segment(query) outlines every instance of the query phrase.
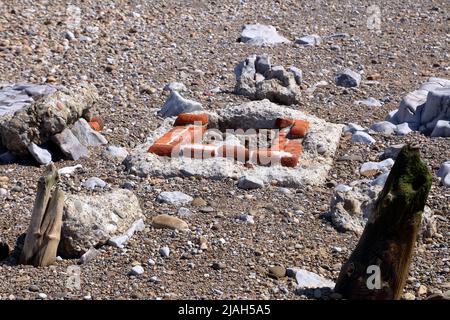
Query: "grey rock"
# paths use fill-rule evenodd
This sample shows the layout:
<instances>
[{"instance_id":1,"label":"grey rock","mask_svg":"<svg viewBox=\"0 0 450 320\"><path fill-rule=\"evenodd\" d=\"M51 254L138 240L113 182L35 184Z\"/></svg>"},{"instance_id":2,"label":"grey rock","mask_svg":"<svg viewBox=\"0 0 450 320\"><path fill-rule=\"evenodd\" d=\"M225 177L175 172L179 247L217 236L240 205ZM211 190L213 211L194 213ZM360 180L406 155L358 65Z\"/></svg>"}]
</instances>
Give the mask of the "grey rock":
<instances>
[{"instance_id":1,"label":"grey rock","mask_svg":"<svg viewBox=\"0 0 450 320\"><path fill-rule=\"evenodd\" d=\"M437 174L441 179L442 184L447 187L450 187L450 161L446 161L441 165L439 170Z\"/></svg>"},{"instance_id":2,"label":"grey rock","mask_svg":"<svg viewBox=\"0 0 450 320\"><path fill-rule=\"evenodd\" d=\"M362 174L369 171L372 171L388 172L394 164L394 160L393 160L389 158L379 162L367 162L361 165L360 169L360 173Z\"/></svg>"},{"instance_id":3,"label":"grey rock","mask_svg":"<svg viewBox=\"0 0 450 320\"><path fill-rule=\"evenodd\" d=\"M8 196L9 194L8 190L4 189L5 188L0 188L0 198L4 198Z\"/></svg>"},{"instance_id":4,"label":"grey rock","mask_svg":"<svg viewBox=\"0 0 450 320\"><path fill-rule=\"evenodd\" d=\"M250 215L246 214L242 214L238 216L239 220L250 224L254 224L255 223L254 221L254 217Z\"/></svg>"},{"instance_id":5,"label":"grey rock","mask_svg":"<svg viewBox=\"0 0 450 320\"><path fill-rule=\"evenodd\" d=\"M444 120L438 120L431 134L431 137L450 137L450 121Z\"/></svg>"},{"instance_id":6,"label":"grey rock","mask_svg":"<svg viewBox=\"0 0 450 320\"><path fill-rule=\"evenodd\" d=\"M358 131L363 131L367 130L363 127L355 123L348 123L343 129L343 133L345 133L349 132L353 134Z\"/></svg>"},{"instance_id":7,"label":"grey rock","mask_svg":"<svg viewBox=\"0 0 450 320\"><path fill-rule=\"evenodd\" d=\"M410 127L410 125L406 122L399 124L396 127L396 134L399 135L406 135L412 132L413 131Z\"/></svg>"},{"instance_id":8,"label":"grey rock","mask_svg":"<svg viewBox=\"0 0 450 320\"><path fill-rule=\"evenodd\" d=\"M164 203L166 203L178 206L179 205L183 205L191 203L193 199L192 197L182 192L178 191L173 191L175 192L162 192L158 195L157 200L158 201Z\"/></svg>"},{"instance_id":9,"label":"grey rock","mask_svg":"<svg viewBox=\"0 0 450 320\"><path fill-rule=\"evenodd\" d=\"M335 285L334 282L319 275L315 273L308 271L304 269L296 268L289 268L286 270L288 277L292 277L296 279L298 285L297 289L306 289L325 288L329 288L333 289Z\"/></svg>"},{"instance_id":10,"label":"grey rock","mask_svg":"<svg viewBox=\"0 0 450 320\"><path fill-rule=\"evenodd\" d=\"M268 76L272 68L270 61L270 56L266 54L262 55L260 55L256 56L255 65L255 72L260 74L264 76Z\"/></svg>"},{"instance_id":11,"label":"grey rock","mask_svg":"<svg viewBox=\"0 0 450 320\"><path fill-rule=\"evenodd\" d=\"M361 131L356 131L352 136L352 142L355 142L367 144L371 144L375 143L375 139L368 134L368 133Z\"/></svg>"},{"instance_id":12,"label":"grey rock","mask_svg":"<svg viewBox=\"0 0 450 320\"><path fill-rule=\"evenodd\" d=\"M295 43L298 44L306 46L316 46L321 44L321 37L318 35L315 34L311 35L307 35L295 40Z\"/></svg>"},{"instance_id":13,"label":"grey rock","mask_svg":"<svg viewBox=\"0 0 450 320\"><path fill-rule=\"evenodd\" d=\"M49 141L55 134L58 134L71 125L84 115L88 114L91 107L98 98L98 92L94 86L86 83L81 83L77 86L68 88L61 87L56 91L36 100L21 108L14 113L0 114L0 135L2 140L2 144L10 151L15 154L25 156L29 155L28 146L31 142L37 145L42 145ZM27 90L32 94L47 94L50 89L32 87L23 85L23 90Z\"/></svg>"},{"instance_id":14,"label":"grey rock","mask_svg":"<svg viewBox=\"0 0 450 320\"><path fill-rule=\"evenodd\" d=\"M92 177L83 182L82 185L83 187L90 190L94 190L95 188L104 189L102 188L106 187L107 183L101 179L96 177Z\"/></svg>"},{"instance_id":15,"label":"grey rock","mask_svg":"<svg viewBox=\"0 0 450 320\"><path fill-rule=\"evenodd\" d=\"M395 124L402 124L407 123L409 128L414 131L418 130L425 134L430 134L435 137L440 136L450 136L450 126L449 122L450 116L450 80L431 77L419 89L409 93L401 100L398 110L391 111L387 119Z\"/></svg>"},{"instance_id":16,"label":"grey rock","mask_svg":"<svg viewBox=\"0 0 450 320\"><path fill-rule=\"evenodd\" d=\"M382 105L382 103L378 100L372 97L370 97L364 100L359 100L355 101L355 104L360 105L364 105L370 107L381 107Z\"/></svg>"},{"instance_id":17,"label":"grey rock","mask_svg":"<svg viewBox=\"0 0 450 320\"><path fill-rule=\"evenodd\" d=\"M50 163L52 161L52 157L49 151L40 147L33 143L32 143L28 145L28 149L30 153L37 162L42 165L46 165Z\"/></svg>"},{"instance_id":18,"label":"grey rock","mask_svg":"<svg viewBox=\"0 0 450 320\"><path fill-rule=\"evenodd\" d=\"M278 33L275 27L270 25L256 24L247 24L249 25L244 25L243 29L241 33L240 40L241 42L246 43L253 45L271 45L285 43L289 43L289 40L278 34Z\"/></svg>"},{"instance_id":19,"label":"grey rock","mask_svg":"<svg viewBox=\"0 0 450 320\"><path fill-rule=\"evenodd\" d=\"M81 264L86 264L94 260L100 255L100 251L96 249L93 247L92 247L87 251L80 257L79 262Z\"/></svg>"},{"instance_id":20,"label":"grey rock","mask_svg":"<svg viewBox=\"0 0 450 320\"><path fill-rule=\"evenodd\" d=\"M163 90L168 91L176 91L180 92L183 91L187 91L187 87L182 83L178 82L169 82L163 89Z\"/></svg>"},{"instance_id":21,"label":"grey rock","mask_svg":"<svg viewBox=\"0 0 450 320\"><path fill-rule=\"evenodd\" d=\"M294 66L290 66L288 69L289 72L293 73L295 81L298 84L296 85L300 85L302 83L303 75L302 71Z\"/></svg>"},{"instance_id":22,"label":"grey rock","mask_svg":"<svg viewBox=\"0 0 450 320\"><path fill-rule=\"evenodd\" d=\"M58 174L62 176L65 175L71 175L75 173L78 170L82 168L82 165L80 164L76 164L78 165L72 166L64 167L58 170Z\"/></svg>"},{"instance_id":23,"label":"grey rock","mask_svg":"<svg viewBox=\"0 0 450 320\"><path fill-rule=\"evenodd\" d=\"M388 177L390 173L391 172L386 172L384 173L383 173L373 180L371 183L372 186L384 186Z\"/></svg>"},{"instance_id":24,"label":"grey rock","mask_svg":"<svg viewBox=\"0 0 450 320\"><path fill-rule=\"evenodd\" d=\"M128 152L125 148L121 147L113 146L109 146L105 149L104 153L106 156L107 157L114 159L116 159L121 162L127 157L129 153Z\"/></svg>"},{"instance_id":25,"label":"grey rock","mask_svg":"<svg viewBox=\"0 0 450 320\"><path fill-rule=\"evenodd\" d=\"M376 132L388 135L395 133L397 126L387 121L380 121L382 122L377 122L373 124L370 128L372 130Z\"/></svg>"},{"instance_id":26,"label":"grey rock","mask_svg":"<svg viewBox=\"0 0 450 320\"><path fill-rule=\"evenodd\" d=\"M88 157L89 153L88 149L83 145L82 145L70 129L66 128L62 132L57 134L52 137L52 139L56 145L58 145L62 152L66 156L71 160L77 160L82 157Z\"/></svg>"},{"instance_id":27,"label":"grey rock","mask_svg":"<svg viewBox=\"0 0 450 320\"><path fill-rule=\"evenodd\" d=\"M191 213L189 209L184 207L180 207L177 212L179 216L184 217L191 215Z\"/></svg>"},{"instance_id":28,"label":"grey rock","mask_svg":"<svg viewBox=\"0 0 450 320\"><path fill-rule=\"evenodd\" d=\"M166 247L161 247L159 250L160 255L163 257L169 257L170 253L170 248Z\"/></svg>"},{"instance_id":29,"label":"grey rock","mask_svg":"<svg viewBox=\"0 0 450 320\"><path fill-rule=\"evenodd\" d=\"M144 272L144 268L142 266L138 265L133 267L132 267L129 273L130 275L134 276L138 276L143 274Z\"/></svg>"},{"instance_id":30,"label":"grey rock","mask_svg":"<svg viewBox=\"0 0 450 320\"><path fill-rule=\"evenodd\" d=\"M165 118L168 117L176 116L182 113L187 113L195 111L203 110L202 105L197 102L183 98L178 92L172 91L169 97L161 109L158 111L158 115Z\"/></svg>"},{"instance_id":31,"label":"grey rock","mask_svg":"<svg viewBox=\"0 0 450 320\"><path fill-rule=\"evenodd\" d=\"M343 87L357 87L360 85L361 79L361 75L349 69L344 69L344 70L336 75L335 79L336 85Z\"/></svg>"},{"instance_id":32,"label":"grey rock","mask_svg":"<svg viewBox=\"0 0 450 320\"><path fill-rule=\"evenodd\" d=\"M108 241L108 245L110 245L119 248L123 248L126 242L133 236L135 232L139 232L144 230L145 228L145 224L143 220L144 219L139 219L132 224L132 225L124 234L110 238Z\"/></svg>"},{"instance_id":33,"label":"grey rock","mask_svg":"<svg viewBox=\"0 0 450 320\"><path fill-rule=\"evenodd\" d=\"M108 142L105 137L98 132L92 129L88 122L82 118L75 123L71 129L72 132L79 142L85 146L98 146L107 144Z\"/></svg>"},{"instance_id":34,"label":"grey rock","mask_svg":"<svg viewBox=\"0 0 450 320\"><path fill-rule=\"evenodd\" d=\"M256 177L248 176L242 176L238 181L238 185L237 183L238 188L244 189L246 190L262 188L264 187L264 182L260 179Z\"/></svg>"},{"instance_id":35,"label":"grey rock","mask_svg":"<svg viewBox=\"0 0 450 320\"><path fill-rule=\"evenodd\" d=\"M388 146L390 147L386 148L380 156L380 160L384 160L388 158L396 159L401 150L405 145L406 144L395 144L397 145Z\"/></svg>"},{"instance_id":36,"label":"grey rock","mask_svg":"<svg viewBox=\"0 0 450 320\"><path fill-rule=\"evenodd\" d=\"M66 31L64 35L64 36L67 40L71 41L75 40L76 37L75 37L74 33L70 31Z\"/></svg>"},{"instance_id":37,"label":"grey rock","mask_svg":"<svg viewBox=\"0 0 450 320\"><path fill-rule=\"evenodd\" d=\"M268 99L271 101L287 105L296 104L299 100L301 93L296 81L294 72L287 71L281 66L270 67L269 57L265 55L259 56L254 55L249 57L238 65L235 69L236 80L235 91L236 94L243 95L253 100L259 100Z\"/></svg>"},{"instance_id":38,"label":"grey rock","mask_svg":"<svg viewBox=\"0 0 450 320\"><path fill-rule=\"evenodd\" d=\"M132 226L134 222L140 219L144 219L144 215L140 207L138 198L130 191L121 189L98 195L66 195L64 211L61 232L61 239L58 250L62 257L73 258L78 258L92 247L96 247L107 242L112 237L123 234Z\"/></svg>"}]
</instances>

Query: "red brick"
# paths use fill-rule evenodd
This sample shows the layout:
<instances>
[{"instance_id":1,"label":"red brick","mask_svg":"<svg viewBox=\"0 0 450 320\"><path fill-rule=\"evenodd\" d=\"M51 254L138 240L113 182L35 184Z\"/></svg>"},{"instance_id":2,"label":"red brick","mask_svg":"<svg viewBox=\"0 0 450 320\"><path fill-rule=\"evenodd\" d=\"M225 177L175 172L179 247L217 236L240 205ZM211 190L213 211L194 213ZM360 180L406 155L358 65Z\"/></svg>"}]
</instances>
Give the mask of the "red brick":
<instances>
[{"instance_id":1,"label":"red brick","mask_svg":"<svg viewBox=\"0 0 450 320\"><path fill-rule=\"evenodd\" d=\"M287 167L296 167L298 163L299 159L299 156L295 155L291 155L289 156L285 156L281 158L281 165Z\"/></svg>"},{"instance_id":2,"label":"red brick","mask_svg":"<svg viewBox=\"0 0 450 320\"><path fill-rule=\"evenodd\" d=\"M309 128L309 122L305 120L295 120L293 125L290 131L290 134L292 138L304 138Z\"/></svg>"},{"instance_id":3,"label":"red brick","mask_svg":"<svg viewBox=\"0 0 450 320\"><path fill-rule=\"evenodd\" d=\"M184 157L188 157L196 159L203 159L215 157L217 153L218 147L213 145L207 144L201 145L203 144L186 144L181 147L182 151Z\"/></svg>"},{"instance_id":4,"label":"red brick","mask_svg":"<svg viewBox=\"0 0 450 320\"><path fill-rule=\"evenodd\" d=\"M104 127L104 124L101 118L97 117L92 117L90 121L88 122L92 129L96 131L102 131Z\"/></svg>"},{"instance_id":5,"label":"red brick","mask_svg":"<svg viewBox=\"0 0 450 320\"><path fill-rule=\"evenodd\" d=\"M252 151L250 154L250 162L256 164L264 166L279 164L281 159L281 153L278 151L274 151L267 149L257 149L259 150Z\"/></svg>"},{"instance_id":6,"label":"red brick","mask_svg":"<svg viewBox=\"0 0 450 320\"><path fill-rule=\"evenodd\" d=\"M293 125L294 124L294 120L293 119L277 118L275 122L275 126L280 129L288 127Z\"/></svg>"},{"instance_id":7,"label":"red brick","mask_svg":"<svg viewBox=\"0 0 450 320\"><path fill-rule=\"evenodd\" d=\"M174 126L182 126L194 124L199 125L207 125L208 123L208 115L204 113L200 114L183 113L183 114L178 115L177 119L175 121Z\"/></svg>"},{"instance_id":8,"label":"red brick","mask_svg":"<svg viewBox=\"0 0 450 320\"><path fill-rule=\"evenodd\" d=\"M173 155L178 154L181 145L189 143L201 143L206 128L199 126L178 126L173 128L163 136L158 139L147 151L153 153L163 156L169 156ZM177 149L173 150L173 148L178 146L178 151Z\"/></svg>"},{"instance_id":9,"label":"red brick","mask_svg":"<svg viewBox=\"0 0 450 320\"><path fill-rule=\"evenodd\" d=\"M287 132L285 131L279 131L278 135L273 141L270 149L276 151L280 151L284 150L284 147L287 141L288 141L287 136Z\"/></svg>"},{"instance_id":10,"label":"red brick","mask_svg":"<svg viewBox=\"0 0 450 320\"><path fill-rule=\"evenodd\" d=\"M222 145L218 150L218 156L236 160L241 162L245 162L249 160L249 150L243 146L229 145Z\"/></svg>"}]
</instances>

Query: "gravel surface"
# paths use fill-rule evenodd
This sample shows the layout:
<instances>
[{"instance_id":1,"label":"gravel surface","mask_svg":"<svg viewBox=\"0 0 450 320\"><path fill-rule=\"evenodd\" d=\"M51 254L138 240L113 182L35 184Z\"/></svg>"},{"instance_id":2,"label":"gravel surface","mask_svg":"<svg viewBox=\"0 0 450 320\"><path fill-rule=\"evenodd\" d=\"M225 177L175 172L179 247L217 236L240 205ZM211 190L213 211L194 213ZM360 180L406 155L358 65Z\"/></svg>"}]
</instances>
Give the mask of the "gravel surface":
<instances>
[{"instance_id":1,"label":"gravel surface","mask_svg":"<svg viewBox=\"0 0 450 320\"><path fill-rule=\"evenodd\" d=\"M105 123L104 135L112 145L121 146L130 151L163 122L154 114L164 103L169 93L163 87L173 81L182 82L188 89L182 96L200 102L206 110L217 110L223 107L248 101L245 97L232 94L235 83L233 68L251 54L270 54L273 64L292 65L304 71L301 102L293 107L335 123L354 122L366 127L385 118L389 111L396 109L405 94L416 89L431 76L450 79L449 1L378 1L381 10L381 33L367 28L367 2L361 1L243 1L233 0L211 1L71 1L81 12L80 26L72 30L67 12L77 12L66 1L0 1L0 83L45 83L71 85L86 79L99 89L100 99L95 108ZM268 277L269 266L301 267L336 282L341 267L359 240L353 233L340 233L322 216L328 209L334 185L360 179L359 168L363 162L378 161L378 155L389 145L408 142L419 143L424 160L433 174L433 186L427 203L438 216L438 234L431 239L419 239L405 290L420 300L432 293L450 290L450 270L449 249L450 189L440 185L436 173L442 163L450 158L450 138L430 138L415 132L403 137L375 135L376 143L369 145L354 144L344 135L326 185L284 191L275 186L254 190L238 189L234 180L212 181L198 178L144 179L127 174L123 165L115 163L103 155L104 147L90 147L91 157L75 161L57 161L58 168L80 164L84 167L71 177L63 177L61 184L66 192L97 193L82 188L81 183L92 177L98 177L108 184L107 188L132 187L147 218L145 231L135 234L122 250L105 245L94 260L81 266L81 288L67 289L66 285L78 260L60 259L54 266L38 268L16 265L8 260L0 262L0 299L309 299L295 293L295 279ZM7 190L8 196L0 200L0 239L13 249L18 238L26 232L36 191L36 182L43 169L23 160L20 164L0 165L0 188ZM159 214L177 214L179 207L155 201L161 191L180 191L205 201L202 206L184 205L191 212L180 217L191 227L189 232L152 228L150 219ZM280 34L293 42L269 47L259 47L237 42L242 26L248 22L275 25ZM334 83L335 73L344 68L363 72L360 86L355 88L338 87ZM319 34L322 38L320 45L308 47L294 44L295 39L308 34ZM372 97L384 102L381 107L371 107L354 102ZM322 79L330 83L307 95L306 89ZM143 274L131 275L129 271L136 265L142 266ZM164 258L159 252L162 247L170 248L170 255ZM252 215L254 224L239 218L243 215ZM347 33L344 38L326 36Z\"/></svg>"}]
</instances>

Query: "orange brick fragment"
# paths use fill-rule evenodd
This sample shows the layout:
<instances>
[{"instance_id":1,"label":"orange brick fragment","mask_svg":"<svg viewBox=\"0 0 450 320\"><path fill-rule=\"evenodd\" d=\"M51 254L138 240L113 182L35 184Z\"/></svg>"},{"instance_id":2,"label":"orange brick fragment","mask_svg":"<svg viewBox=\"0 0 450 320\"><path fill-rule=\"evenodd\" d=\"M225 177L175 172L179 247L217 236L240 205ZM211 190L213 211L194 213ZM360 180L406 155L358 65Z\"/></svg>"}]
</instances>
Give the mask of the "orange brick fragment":
<instances>
[{"instance_id":1,"label":"orange brick fragment","mask_svg":"<svg viewBox=\"0 0 450 320\"><path fill-rule=\"evenodd\" d=\"M211 145L209 144L201 145L203 144L189 144L182 146L182 153L184 157L188 157L196 159L203 159L215 157L218 149L218 146Z\"/></svg>"},{"instance_id":2,"label":"orange brick fragment","mask_svg":"<svg viewBox=\"0 0 450 320\"><path fill-rule=\"evenodd\" d=\"M207 128L200 126L177 126L172 129L163 136L158 139L147 151L162 156L167 156L178 155L182 145L192 143L202 143L204 133Z\"/></svg>"},{"instance_id":3,"label":"orange brick fragment","mask_svg":"<svg viewBox=\"0 0 450 320\"><path fill-rule=\"evenodd\" d=\"M219 147L217 155L220 157L223 157L236 160L244 163L249 160L249 150L243 146L235 145L221 145L223 146Z\"/></svg>"},{"instance_id":4,"label":"orange brick fragment","mask_svg":"<svg viewBox=\"0 0 450 320\"><path fill-rule=\"evenodd\" d=\"M266 166L278 164L280 163L281 157L282 152L269 150L270 149L257 149L259 150L252 151L250 154L250 162L256 164Z\"/></svg>"},{"instance_id":5,"label":"orange brick fragment","mask_svg":"<svg viewBox=\"0 0 450 320\"><path fill-rule=\"evenodd\" d=\"M277 118L275 122L275 126L280 129L282 129L290 126L294 124L294 120L293 119Z\"/></svg>"},{"instance_id":6,"label":"orange brick fragment","mask_svg":"<svg viewBox=\"0 0 450 320\"><path fill-rule=\"evenodd\" d=\"M197 125L207 125L209 120L209 119L208 115L204 113L200 114L183 113L183 114L178 115L177 119L175 121L174 126L182 126L194 124Z\"/></svg>"},{"instance_id":7,"label":"orange brick fragment","mask_svg":"<svg viewBox=\"0 0 450 320\"><path fill-rule=\"evenodd\" d=\"M104 124L101 118L97 117L94 117L88 122L92 129L96 131L102 131L104 127Z\"/></svg>"},{"instance_id":8,"label":"orange brick fragment","mask_svg":"<svg viewBox=\"0 0 450 320\"><path fill-rule=\"evenodd\" d=\"M291 137L294 138L304 138L309 128L309 122L305 120L294 120L294 124L291 129L290 132Z\"/></svg>"}]
</instances>

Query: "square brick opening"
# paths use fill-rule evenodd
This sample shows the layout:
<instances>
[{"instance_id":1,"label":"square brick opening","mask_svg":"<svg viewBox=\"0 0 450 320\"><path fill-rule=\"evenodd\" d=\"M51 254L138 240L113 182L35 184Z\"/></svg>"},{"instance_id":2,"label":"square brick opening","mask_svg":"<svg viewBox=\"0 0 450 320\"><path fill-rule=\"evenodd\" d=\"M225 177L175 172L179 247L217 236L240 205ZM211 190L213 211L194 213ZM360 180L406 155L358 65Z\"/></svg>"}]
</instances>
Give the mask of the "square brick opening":
<instances>
[{"instance_id":1,"label":"square brick opening","mask_svg":"<svg viewBox=\"0 0 450 320\"><path fill-rule=\"evenodd\" d=\"M302 119L283 118L267 119L254 122L255 128L244 117L239 121L230 121L230 119L223 119L215 125L209 122L209 115L205 113L184 113L177 117L172 128L151 145L147 152L166 157L186 157L196 159L203 159L221 157L229 159L249 165L260 165L264 166L279 165L287 167L294 167L298 165L303 150L302 143L308 132L310 125L309 121Z\"/></svg>"},{"instance_id":2,"label":"square brick opening","mask_svg":"<svg viewBox=\"0 0 450 320\"><path fill-rule=\"evenodd\" d=\"M150 176L168 177L183 176L195 176L211 179L237 179L244 175L255 176L267 183L276 182L279 186L296 187L307 185L317 185L324 182L333 162L333 157L338 145L343 126L331 123L293 108L280 106L265 99L260 101L253 101L220 109L216 112L202 112L180 115L175 118L166 118L156 130L152 131L145 141L131 152L125 163L130 173L143 177Z\"/></svg>"}]
</instances>

